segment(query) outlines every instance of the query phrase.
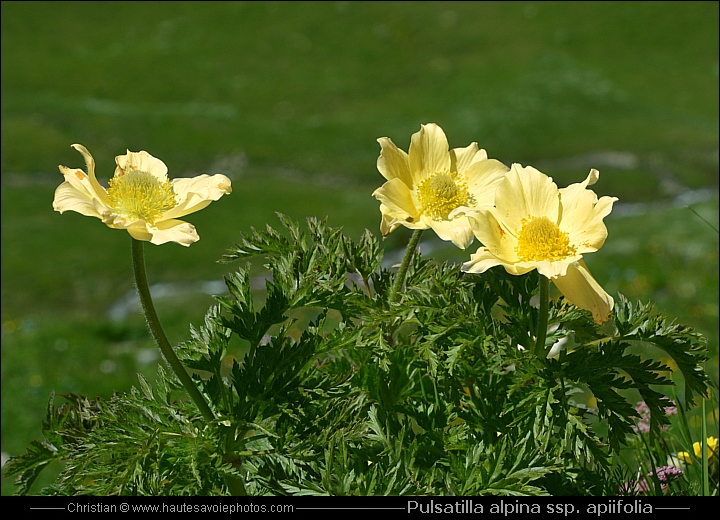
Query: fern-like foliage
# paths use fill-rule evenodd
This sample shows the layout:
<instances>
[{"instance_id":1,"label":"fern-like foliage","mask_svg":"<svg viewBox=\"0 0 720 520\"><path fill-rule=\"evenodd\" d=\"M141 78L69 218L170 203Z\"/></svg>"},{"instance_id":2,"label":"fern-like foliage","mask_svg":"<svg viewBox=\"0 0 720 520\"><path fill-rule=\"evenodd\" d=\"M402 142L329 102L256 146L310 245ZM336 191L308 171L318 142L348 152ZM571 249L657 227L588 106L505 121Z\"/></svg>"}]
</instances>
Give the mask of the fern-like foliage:
<instances>
[{"instance_id":1,"label":"fern-like foliage","mask_svg":"<svg viewBox=\"0 0 720 520\"><path fill-rule=\"evenodd\" d=\"M355 242L321 220L308 219L306 228L280 215L281 229L252 230L224 255L223 262L245 262L226 276L227 293L209 310L201 327L191 330L189 340L175 347L218 419L206 425L190 400L182 399L178 382L161 368L153 385L141 378L139 388L106 400L67 395L61 407L51 398L43 428L44 441L32 443L24 455L12 459L7 474L17 477L21 493L29 493L37 474L53 460L65 464L56 483L40 492L48 494L141 494L146 495L227 494L229 478L241 480L248 495L498 495L591 494L619 488L609 459L623 446L637 416L627 396L640 396L651 410L653 430L667 423L663 409L669 403L659 389L670 385L668 358L685 379L685 407L707 390L708 381L702 367L706 351L703 338L687 328L666 321L645 304L632 304L620 296L611 326L597 327L591 316L560 299L551 303L548 345L573 338L557 357L541 360L531 354L539 311L530 303L539 285L536 273L515 277L495 268L481 275L463 274L458 266L414 256L398 303L387 303L395 273L381 267L382 247L369 231ZM251 290L252 261L267 268L263 295ZM227 368L226 361L237 344L247 347Z\"/></svg>"}]
</instances>

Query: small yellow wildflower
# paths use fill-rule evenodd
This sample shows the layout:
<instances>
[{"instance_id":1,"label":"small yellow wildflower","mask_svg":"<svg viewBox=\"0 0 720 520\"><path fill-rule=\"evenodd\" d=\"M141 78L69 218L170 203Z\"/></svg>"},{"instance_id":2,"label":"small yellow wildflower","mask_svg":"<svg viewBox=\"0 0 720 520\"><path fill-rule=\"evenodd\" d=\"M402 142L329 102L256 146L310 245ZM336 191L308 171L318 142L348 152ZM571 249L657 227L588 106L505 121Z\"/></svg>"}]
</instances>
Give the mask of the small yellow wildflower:
<instances>
[{"instance_id":1,"label":"small yellow wildflower","mask_svg":"<svg viewBox=\"0 0 720 520\"><path fill-rule=\"evenodd\" d=\"M381 153L377 162L378 171L388 180L372 194L380 203L382 236L387 236L401 225L413 229L433 229L441 239L452 242L457 246L464 249L473 241L473 235L466 217L462 215L455 217L450 216L451 212L459 207L477 208L492 204L494 189L509 169L495 159L488 159L485 150L479 149L477 143L472 143L465 148L450 149L444 132L438 125L431 123L422 126L420 131L412 135L408 154L400 149L387 137L379 138Z\"/></svg>"},{"instance_id":2,"label":"small yellow wildflower","mask_svg":"<svg viewBox=\"0 0 720 520\"><path fill-rule=\"evenodd\" d=\"M584 182L559 189L551 178L533 168L514 164L495 190L494 206L469 211L464 208L457 209L454 214L466 214L475 237L483 244L463 267L464 271L481 273L494 266L502 265L509 274L520 275L535 269L553 282L564 296L576 306L591 311L596 322L600 323L607 320L615 302L593 278L582 259L584 254L596 251L602 246L608 234L602 219L610 213L615 197L598 198L594 192L585 188L599 180L599 171L592 170Z\"/></svg>"},{"instance_id":3,"label":"small yellow wildflower","mask_svg":"<svg viewBox=\"0 0 720 520\"><path fill-rule=\"evenodd\" d=\"M712 461L718 452L718 439L712 436L707 438L708 456L708 461ZM689 464L692 464L692 456L686 451L682 451L677 454L679 459ZM700 442L695 442L693 445L694 456L698 459L702 459L702 446Z\"/></svg>"},{"instance_id":4,"label":"small yellow wildflower","mask_svg":"<svg viewBox=\"0 0 720 520\"><path fill-rule=\"evenodd\" d=\"M225 194L231 193L231 181L224 175L218 174L210 176L205 174L192 178L168 179L166 165L146 152L130 152L116 157L116 169L107 189L100 184L95 175L95 161L83 145L75 144L71 146L84 156L88 171L59 166L65 180L56 190L53 205L53 209L61 213L68 210L101 219L108 227L127 230L133 238L155 244L174 242L187 246L200 239L193 225L176 219L202 209Z\"/></svg>"}]
</instances>

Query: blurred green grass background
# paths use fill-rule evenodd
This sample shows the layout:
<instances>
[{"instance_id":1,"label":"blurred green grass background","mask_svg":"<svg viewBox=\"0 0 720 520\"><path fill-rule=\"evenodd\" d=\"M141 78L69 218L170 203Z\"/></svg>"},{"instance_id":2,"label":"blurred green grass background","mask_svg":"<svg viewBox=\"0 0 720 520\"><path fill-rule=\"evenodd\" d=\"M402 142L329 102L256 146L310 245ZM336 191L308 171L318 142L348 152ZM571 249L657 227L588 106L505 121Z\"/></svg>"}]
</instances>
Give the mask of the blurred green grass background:
<instances>
[{"instance_id":1,"label":"blurred green grass background","mask_svg":"<svg viewBox=\"0 0 720 520\"><path fill-rule=\"evenodd\" d=\"M498 160L532 165L552 176L560 186L583 180L591 167L602 171L596 192L621 198L606 221L610 235L604 247L586 260L596 278L609 292L656 303L659 310L707 335L713 357L709 370L717 382L718 302L718 187L718 2L2 2L1 211L2 255L2 457L22 453L30 439L36 438L50 391L106 396L135 384L137 371L153 377L158 359L138 312L121 307L132 287L129 235L77 214L52 212L53 192L62 180L56 166L84 167L82 157L69 146L80 142L93 153L101 181L113 175L115 155L143 149L167 163L172 177L221 172L233 178L233 194L188 217L202 238L188 249L174 244L146 247L149 279L156 285L220 280L233 266L214 263L244 230L278 224L276 210L298 219L315 214L357 238L365 227L378 232L380 213L371 192L384 181L376 169L379 136L388 136L404 150L421 123L438 122L454 148L476 141ZM187 285L188 297L158 298L156 304L172 341L187 339L189 322L198 325L213 298ZM427 255L462 262L468 254L425 235ZM409 234L401 228L384 242L389 253L402 247ZM3 479L2 495L11 494L13 485Z\"/></svg>"}]
</instances>

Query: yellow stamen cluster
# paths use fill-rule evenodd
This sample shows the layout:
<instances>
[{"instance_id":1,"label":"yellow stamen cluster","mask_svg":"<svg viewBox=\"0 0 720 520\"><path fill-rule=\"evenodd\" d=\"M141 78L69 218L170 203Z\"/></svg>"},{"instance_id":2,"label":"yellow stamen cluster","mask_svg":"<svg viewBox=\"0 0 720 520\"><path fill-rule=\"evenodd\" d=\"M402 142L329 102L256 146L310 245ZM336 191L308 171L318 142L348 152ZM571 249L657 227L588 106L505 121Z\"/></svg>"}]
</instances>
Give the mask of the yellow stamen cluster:
<instances>
[{"instance_id":1,"label":"yellow stamen cluster","mask_svg":"<svg viewBox=\"0 0 720 520\"><path fill-rule=\"evenodd\" d=\"M176 201L171 182L167 179L161 183L154 175L144 171L134 170L110 179L107 193L111 205L118 213L135 220L141 220L152 224L165 212L175 207Z\"/></svg>"},{"instance_id":2,"label":"yellow stamen cluster","mask_svg":"<svg viewBox=\"0 0 720 520\"><path fill-rule=\"evenodd\" d=\"M474 199L467 189L467 184L464 176L454 172L437 173L423 181L418 187L417 194L422 212L435 220L446 220L450 212L460 206L471 206L475 203Z\"/></svg>"},{"instance_id":3,"label":"yellow stamen cluster","mask_svg":"<svg viewBox=\"0 0 720 520\"><path fill-rule=\"evenodd\" d=\"M522 226L518 234L518 244L516 251L521 261L557 261L576 254L576 248L570 245L568 233L562 232L558 226L544 216L542 217L531 217L521 220Z\"/></svg>"}]
</instances>

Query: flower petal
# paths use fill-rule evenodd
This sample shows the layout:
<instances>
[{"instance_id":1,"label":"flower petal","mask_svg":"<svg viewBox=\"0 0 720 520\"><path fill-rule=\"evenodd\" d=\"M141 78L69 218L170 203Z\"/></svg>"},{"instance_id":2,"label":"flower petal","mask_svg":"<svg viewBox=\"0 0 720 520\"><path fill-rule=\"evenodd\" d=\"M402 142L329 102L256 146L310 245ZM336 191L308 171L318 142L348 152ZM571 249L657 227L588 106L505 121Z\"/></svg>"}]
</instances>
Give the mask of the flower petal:
<instances>
[{"instance_id":1,"label":"flower petal","mask_svg":"<svg viewBox=\"0 0 720 520\"><path fill-rule=\"evenodd\" d=\"M193 225L180 220L168 220L157 223L155 226L133 226L126 228L134 239L148 241L156 245L160 245L169 242L175 242L186 247L199 240L199 236L196 231Z\"/></svg>"},{"instance_id":2,"label":"flower petal","mask_svg":"<svg viewBox=\"0 0 720 520\"><path fill-rule=\"evenodd\" d=\"M231 181L227 176L220 174L211 175L204 174L193 178L178 178L172 180L173 191L175 192L177 205L163 214L159 220L164 221L170 219L178 218L200 210L209 205L211 201L216 201L224 195L232 192Z\"/></svg>"},{"instance_id":3,"label":"flower petal","mask_svg":"<svg viewBox=\"0 0 720 520\"><path fill-rule=\"evenodd\" d=\"M498 185L502 181L509 170L509 168L500 162L494 159L488 159L472 163L465 173L468 185L468 192L472 195L475 200L475 207L493 206L495 203L495 195Z\"/></svg>"},{"instance_id":4,"label":"flower petal","mask_svg":"<svg viewBox=\"0 0 720 520\"><path fill-rule=\"evenodd\" d=\"M383 237L387 237L390 233L396 229L401 225L410 229L427 229L426 225L422 220L412 221L398 217L396 213L392 211L386 206L384 204L380 204L380 209L382 216L380 228Z\"/></svg>"},{"instance_id":5,"label":"flower petal","mask_svg":"<svg viewBox=\"0 0 720 520\"><path fill-rule=\"evenodd\" d=\"M115 213L108 211L102 215L102 222L109 227L115 229L128 229L131 227L136 227L144 228L146 225L145 221L132 219L120 214Z\"/></svg>"},{"instance_id":6,"label":"flower petal","mask_svg":"<svg viewBox=\"0 0 720 520\"><path fill-rule=\"evenodd\" d=\"M553 282L564 296L572 303L578 307L592 312L595 323L601 323L607 321L614 306L614 301L595 280L582 259L569 265L565 276L553 279Z\"/></svg>"},{"instance_id":7,"label":"flower petal","mask_svg":"<svg viewBox=\"0 0 720 520\"><path fill-rule=\"evenodd\" d=\"M417 222L420 216L420 212L416 207L411 192L401 179L396 178L388 181L379 188L374 191L372 195L382 203L387 209L387 214L395 217L404 221Z\"/></svg>"},{"instance_id":8,"label":"flower petal","mask_svg":"<svg viewBox=\"0 0 720 520\"><path fill-rule=\"evenodd\" d=\"M427 177L435 173L450 171L451 163L448 141L444 132L438 125L432 123L425 125L421 125L421 130L412 135L409 150L409 160L410 174L413 179L413 185L416 186L423 182Z\"/></svg>"},{"instance_id":9,"label":"flower petal","mask_svg":"<svg viewBox=\"0 0 720 520\"><path fill-rule=\"evenodd\" d=\"M465 272L476 273L482 273L494 266L501 265L507 265L494 255L485 247L480 247L471 257L470 261L463 263L461 270Z\"/></svg>"},{"instance_id":10,"label":"flower petal","mask_svg":"<svg viewBox=\"0 0 720 520\"><path fill-rule=\"evenodd\" d=\"M74 211L86 216L102 218L96 207L93 199L84 187L79 188L74 184L66 180L56 189L53 202L53 209L61 213L68 211ZM74 177L71 173L67 178Z\"/></svg>"},{"instance_id":11,"label":"flower petal","mask_svg":"<svg viewBox=\"0 0 720 520\"><path fill-rule=\"evenodd\" d=\"M391 214L387 206L380 204L380 209L382 217L380 227L381 233L383 237L387 237L393 231L405 223L405 221L399 219Z\"/></svg>"},{"instance_id":12,"label":"flower petal","mask_svg":"<svg viewBox=\"0 0 720 520\"><path fill-rule=\"evenodd\" d=\"M531 269L536 268L540 274L554 281L559 278L566 276L568 267L582 258L579 254L556 261L543 260L523 262L517 262L517 267L521 269Z\"/></svg>"},{"instance_id":13,"label":"flower petal","mask_svg":"<svg viewBox=\"0 0 720 520\"><path fill-rule=\"evenodd\" d=\"M495 195L495 205L500 213L500 218L506 227L516 232L522 228L522 219L534 216L544 216L554 223L557 223L560 205L558 188L551 178L530 166L526 167L514 163L502 182L498 185Z\"/></svg>"},{"instance_id":14,"label":"flower petal","mask_svg":"<svg viewBox=\"0 0 720 520\"><path fill-rule=\"evenodd\" d=\"M459 248L464 249L473 242L474 236L466 217L461 216L451 221L447 220L434 220L428 217L423 216L422 220L435 231L439 238L446 241L450 241Z\"/></svg>"},{"instance_id":15,"label":"flower petal","mask_svg":"<svg viewBox=\"0 0 720 520\"><path fill-rule=\"evenodd\" d=\"M579 254L597 251L604 243L608 234L603 219L611 212L613 203L618 199L614 197L603 197L599 200L593 190L588 190L587 186L597 181L599 177L599 172L593 169L584 182L574 184L559 190L562 210L561 219L561 228L568 233L571 243L578 248Z\"/></svg>"},{"instance_id":16,"label":"flower petal","mask_svg":"<svg viewBox=\"0 0 720 520\"><path fill-rule=\"evenodd\" d=\"M75 169L64 166L59 166L60 171L63 175L66 182L73 186L77 192L78 202L83 198L93 199L99 202L101 206L107 207L108 203L108 197L105 188L100 185L95 175L95 163L93 157L85 147L79 144L73 144L72 147L83 155L88 172L86 173L80 169ZM67 206L68 200L69 192L65 192L61 195L66 199L63 204L64 210L57 209L55 210L62 212L66 210L76 210ZM98 216L93 213L86 216Z\"/></svg>"},{"instance_id":17,"label":"flower petal","mask_svg":"<svg viewBox=\"0 0 720 520\"><path fill-rule=\"evenodd\" d=\"M155 177L161 182L167 181L167 175L168 169L164 162L154 157L145 151L133 152L127 150L127 154L116 156L116 163L115 176L121 176L128 172L137 170L149 173Z\"/></svg>"},{"instance_id":18,"label":"flower petal","mask_svg":"<svg viewBox=\"0 0 720 520\"><path fill-rule=\"evenodd\" d=\"M478 142L474 142L464 148L457 148L450 150L451 164L451 171L457 172L462 174L468 170L472 164L480 161L487 160L487 152L483 149L478 149Z\"/></svg>"},{"instance_id":19,"label":"flower petal","mask_svg":"<svg viewBox=\"0 0 720 520\"><path fill-rule=\"evenodd\" d=\"M504 227L497 217L495 208L486 208L473 212L469 212L467 216L469 224L475 236L485 247L489 253L499 259L500 263L507 264L513 264L519 261L516 250L517 246L517 239L512 232Z\"/></svg>"},{"instance_id":20,"label":"flower petal","mask_svg":"<svg viewBox=\"0 0 720 520\"><path fill-rule=\"evenodd\" d=\"M534 268L520 268L515 264L504 262L495 256L485 247L480 247L475 253L471 255L471 260L463 264L461 270L465 272L482 273L488 269L501 264L509 274L516 275L522 275L532 270Z\"/></svg>"},{"instance_id":21,"label":"flower petal","mask_svg":"<svg viewBox=\"0 0 720 520\"><path fill-rule=\"evenodd\" d=\"M137 240L150 242L154 236L148 230L146 225L142 222L136 222L137 225L126 227L125 228L132 237Z\"/></svg>"},{"instance_id":22,"label":"flower petal","mask_svg":"<svg viewBox=\"0 0 720 520\"><path fill-rule=\"evenodd\" d=\"M381 152L377 162L377 167L379 171L387 180L391 180L395 178L401 179L410 190L413 186L409 168L408 156L407 153L399 148L387 137L383 137L376 140L381 144Z\"/></svg>"},{"instance_id":23,"label":"flower petal","mask_svg":"<svg viewBox=\"0 0 720 520\"><path fill-rule=\"evenodd\" d=\"M95 172L95 162L91 154L83 145L77 144L73 144L71 147L80 152L84 157L88 171L88 178L90 185L90 193L97 199L103 203L106 207L108 203L107 193L105 189L97 180Z\"/></svg>"}]
</instances>

